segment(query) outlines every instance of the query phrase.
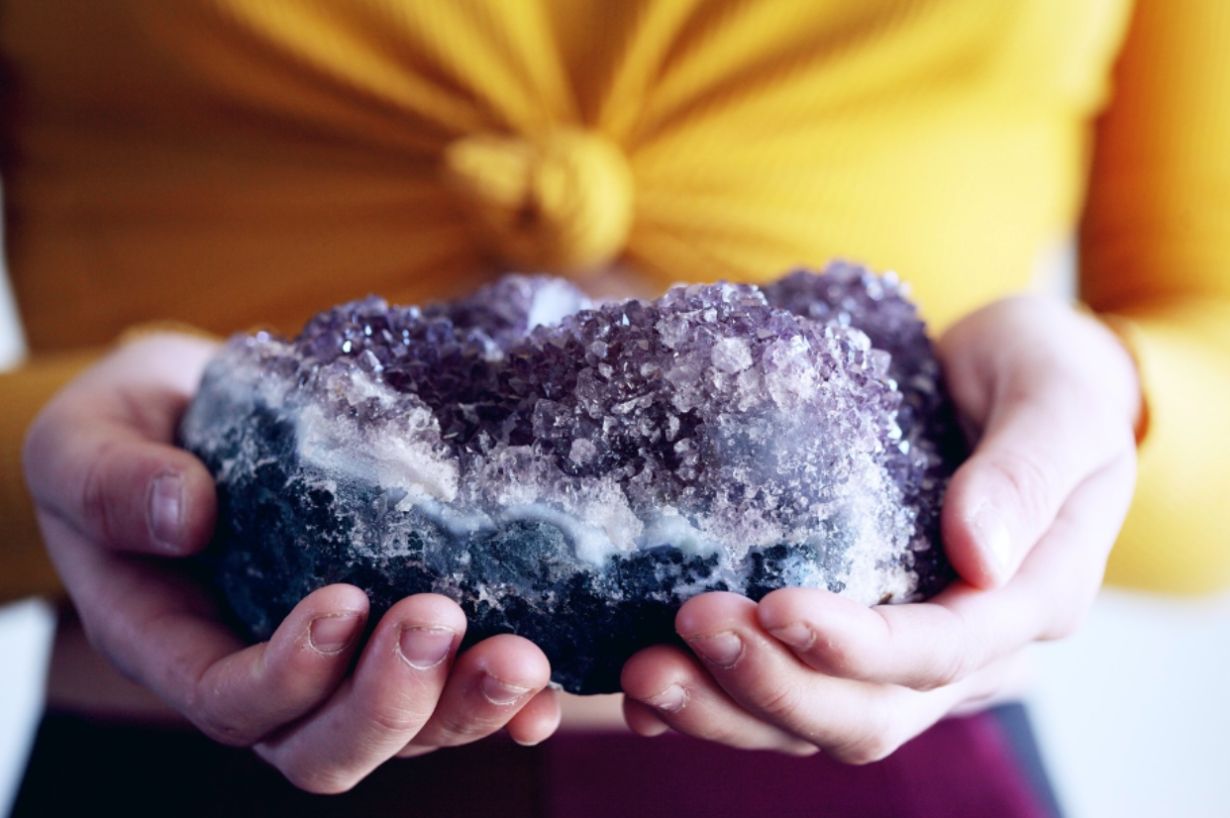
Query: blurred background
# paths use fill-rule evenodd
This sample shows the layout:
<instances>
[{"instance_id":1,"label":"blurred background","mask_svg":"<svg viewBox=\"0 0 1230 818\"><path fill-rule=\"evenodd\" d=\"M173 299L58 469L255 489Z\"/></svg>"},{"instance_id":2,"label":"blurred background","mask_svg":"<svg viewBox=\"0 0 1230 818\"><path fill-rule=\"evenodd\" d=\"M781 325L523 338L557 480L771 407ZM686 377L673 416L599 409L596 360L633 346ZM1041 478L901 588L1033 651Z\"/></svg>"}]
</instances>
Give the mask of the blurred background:
<instances>
[{"instance_id":1,"label":"blurred background","mask_svg":"<svg viewBox=\"0 0 1230 818\"><path fill-rule=\"evenodd\" d=\"M1192 600L1166 599L1106 590L1083 629L1070 640L1036 648L1037 674L1029 699L1042 747L1066 814L1071 818L1214 818L1230 816L1230 752L1226 743L1230 735L1230 596ZM0 677L0 815L8 815L43 704L43 685L54 627L54 608L44 600L30 599L0 608L0 654L6 666ZM21 330L6 277L0 268L0 368L16 364L24 354ZM1057 260L1053 285L1061 288L1071 266L1069 252Z\"/></svg>"}]
</instances>

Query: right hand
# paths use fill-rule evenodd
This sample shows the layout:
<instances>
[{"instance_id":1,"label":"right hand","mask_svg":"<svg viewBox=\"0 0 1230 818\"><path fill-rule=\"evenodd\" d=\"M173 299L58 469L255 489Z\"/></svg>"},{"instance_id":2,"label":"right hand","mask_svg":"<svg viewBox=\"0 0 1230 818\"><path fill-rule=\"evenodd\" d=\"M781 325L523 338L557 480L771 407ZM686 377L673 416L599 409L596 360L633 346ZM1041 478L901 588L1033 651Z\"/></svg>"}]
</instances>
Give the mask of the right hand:
<instances>
[{"instance_id":1,"label":"right hand","mask_svg":"<svg viewBox=\"0 0 1230 818\"><path fill-rule=\"evenodd\" d=\"M173 446L175 428L215 344L189 336L159 333L124 346L69 384L41 412L28 433L24 453L25 471L45 543L94 647L126 675L157 694L215 741L251 747L299 787L315 793L345 792L387 759L475 741L503 728L520 744L545 740L558 726L561 711L554 692L546 687L550 670L546 656L531 642L513 635L494 636L455 656L467 623L459 606L443 596L423 594L402 599L385 614L363 644L369 601L360 589L345 584L323 587L301 601L266 643L247 646L225 626L213 598L176 560L204 549L212 533L217 503L212 478L196 457Z\"/></svg>"}]
</instances>

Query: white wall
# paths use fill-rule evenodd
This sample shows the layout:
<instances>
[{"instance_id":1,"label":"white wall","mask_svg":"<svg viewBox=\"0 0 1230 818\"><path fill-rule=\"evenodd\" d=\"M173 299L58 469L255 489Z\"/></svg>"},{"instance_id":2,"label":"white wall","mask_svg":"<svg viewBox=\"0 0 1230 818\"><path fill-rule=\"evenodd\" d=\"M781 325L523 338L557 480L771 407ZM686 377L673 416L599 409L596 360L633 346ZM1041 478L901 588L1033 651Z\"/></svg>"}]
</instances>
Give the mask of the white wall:
<instances>
[{"instance_id":1,"label":"white wall","mask_svg":"<svg viewBox=\"0 0 1230 818\"><path fill-rule=\"evenodd\" d=\"M8 813L27 757L43 701L43 684L54 627L54 617L50 606L37 599L0 607L0 656L5 657L5 671L0 676L0 816Z\"/></svg>"},{"instance_id":2,"label":"white wall","mask_svg":"<svg viewBox=\"0 0 1230 818\"><path fill-rule=\"evenodd\" d=\"M1230 620L1230 594L1212 599L1178 600L1105 590L1084 627L1072 639L1039 648L1040 674L1030 701L1041 741L1062 800L1071 818L1225 818L1230 815Z\"/></svg>"},{"instance_id":3,"label":"white wall","mask_svg":"<svg viewBox=\"0 0 1230 818\"><path fill-rule=\"evenodd\" d=\"M4 370L20 361L25 352L24 338L4 263L3 246L3 220L0 218L0 370ZM0 213L3 213L3 199L0 193Z\"/></svg>"},{"instance_id":4,"label":"white wall","mask_svg":"<svg viewBox=\"0 0 1230 818\"><path fill-rule=\"evenodd\" d=\"M49 606L37 600L0 607L0 657L4 657L5 669L0 675L0 815L8 814L19 774L24 765L32 734L43 700L42 689L54 624L53 614ZM3 257L0 253L0 371L13 365L23 357L25 347L7 276L3 268Z\"/></svg>"}]
</instances>

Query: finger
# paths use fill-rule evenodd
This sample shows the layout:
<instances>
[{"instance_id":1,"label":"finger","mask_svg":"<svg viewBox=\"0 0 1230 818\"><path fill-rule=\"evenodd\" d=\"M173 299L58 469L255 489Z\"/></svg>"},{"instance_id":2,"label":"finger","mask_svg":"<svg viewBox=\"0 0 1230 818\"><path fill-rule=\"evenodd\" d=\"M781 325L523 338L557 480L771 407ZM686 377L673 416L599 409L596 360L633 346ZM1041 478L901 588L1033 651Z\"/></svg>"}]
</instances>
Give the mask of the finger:
<instances>
[{"instance_id":1,"label":"finger","mask_svg":"<svg viewBox=\"0 0 1230 818\"><path fill-rule=\"evenodd\" d=\"M540 743L550 737L559 727L562 716L558 695L555 690L548 688L538 693L518 712L508 722L507 731L512 739L523 746L532 746Z\"/></svg>"},{"instance_id":2,"label":"finger","mask_svg":"<svg viewBox=\"0 0 1230 818\"><path fill-rule=\"evenodd\" d=\"M713 680L694 658L672 646L654 646L638 652L623 667L621 684L627 696L665 725L681 733L704 740L742 749L767 749L802 755L814 753L817 748L795 735L767 723L736 704ZM648 722L649 735L662 732Z\"/></svg>"},{"instance_id":3,"label":"finger","mask_svg":"<svg viewBox=\"0 0 1230 818\"><path fill-rule=\"evenodd\" d=\"M210 736L225 743L247 745L314 709L332 693L342 679L361 640L368 609L366 595L354 586L334 585L315 591L296 606L267 643L255 644L207 663L185 704L190 718ZM216 626L188 619L178 634L158 634L158 639L193 639L196 632L207 632ZM175 628L175 619L161 627Z\"/></svg>"},{"instance_id":4,"label":"finger","mask_svg":"<svg viewBox=\"0 0 1230 818\"><path fill-rule=\"evenodd\" d=\"M455 746L481 739L504 728L519 711L548 684L551 666L542 651L529 640L509 633L486 639L466 651L457 661L434 714L411 743L415 748Z\"/></svg>"},{"instance_id":5,"label":"finger","mask_svg":"<svg viewBox=\"0 0 1230 818\"><path fill-rule=\"evenodd\" d=\"M1012 401L994 415L975 453L957 470L946 492L941 526L948 556L962 578L980 587L998 587L1007 581L1044 531L1049 528L1061 506L1077 485L1117 453L1107 435L1095 433L1084 419L1066 407L1071 398L1052 386L1041 386L1034 392Z\"/></svg>"},{"instance_id":6,"label":"finger","mask_svg":"<svg viewBox=\"0 0 1230 818\"><path fill-rule=\"evenodd\" d=\"M866 607L823 590L781 589L763 597L756 611L758 623L811 668L839 677L903 685L922 690L946 686L1036 640L1064 635L1074 628L1100 586L1105 559L1130 500L1133 472L1131 456L1125 456L1081 484L1068 500L1054 522L1012 580L1002 588L985 592L960 581L927 603Z\"/></svg>"},{"instance_id":7,"label":"finger","mask_svg":"<svg viewBox=\"0 0 1230 818\"><path fill-rule=\"evenodd\" d=\"M296 786L312 793L339 793L350 789L374 769L398 753L432 717L448 678L450 662L465 628L465 616L454 602L440 595L424 594L399 601L384 615L370 637L354 673L320 709L256 747L257 753L278 768Z\"/></svg>"},{"instance_id":8,"label":"finger","mask_svg":"<svg viewBox=\"0 0 1230 818\"><path fill-rule=\"evenodd\" d=\"M923 693L903 687L830 677L801 663L789 650L760 629L755 617L756 604L734 594L710 593L693 598L680 609L676 622L677 629L700 658L713 678L737 705L761 720L817 746L836 758L852 763L866 763L884 758L904 742L932 724L967 696L971 681Z\"/></svg>"},{"instance_id":9,"label":"finger","mask_svg":"<svg viewBox=\"0 0 1230 818\"><path fill-rule=\"evenodd\" d=\"M71 559L58 559L58 567L75 601L91 642L121 670L171 704L211 738L228 744L245 745L309 711L329 697L345 673L361 635L368 608L366 596L354 586L337 585L319 589L299 603L266 643L246 647L220 620L215 605L201 589L176 572L157 565L133 561L93 547L59 519L43 516L44 531L61 544L57 554L72 549Z\"/></svg>"},{"instance_id":10,"label":"finger","mask_svg":"<svg viewBox=\"0 0 1230 818\"><path fill-rule=\"evenodd\" d=\"M1036 348L1019 344L980 345L983 351L962 356L952 352L953 344L973 344L980 339L959 328L945 339L945 358L955 361L950 377L956 402L982 424L982 435L972 456L956 471L947 489L942 516L943 537L948 557L962 578L979 587L990 588L1004 584L1052 521L1075 486L1123 452L1135 448L1128 410L1113 406L1107 395L1119 395L1118 379L1085 375L1064 364L1064 350L1053 350L1040 341ZM1063 309L1050 319L1068 325L1065 331L1092 344L1106 344L1105 331Z\"/></svg>"},{"instance_id":11,"label":"finger","mask_svg":"<svg viewBox=\"0 0 1230 818\"><path fill-rule=\"evenodd\" d=\"M810 668L830 676L875 683L898 684L925 690L949 684L986 662L993 647L986 638L990 635L982 623L968 623L951 604L972 588L961 581L927 603L868 607L823 590L791 588L775 591L762 599L756 615L761 627ZM1017 650L1034 635L1026 616L1006 617L1012 630L994 635L1003 641L1003 651ZM995 594L1001 605L1011 604L1008 593L1002 589L990 592L973 590L977 594Z\"/></svg>"},{"instance_id":12,"label":"finger","mask_svg":"<svg viewBox=\"0 0 1230 818\"><path fill-rule=\"evenodd\" d=\"M164 555L184 555L203 549L211 536L216 510L214 481L201 462L183 450L143 438L132 429L103 419L79 420L48 413L35 424L27 438L24 456L27 481L37 506L65 521L90 541L115 550Z\"/></svg>"},{"instance_id":13,"label":"finger","mask_svg":"<svg viewBox=\"0 0 1230 818\"><path fill-rule=\"evenodd\" d=\"M86 374L55 398L32 426L26 438L23 457L27 481L38 507L60 517L91 541L120 550L170 555L188 554L205 546L212 530L216 503L213 481L203 465L191 455L171 445L179 418L195 386L194 377L216 345L194 339L160 335L154 355L148 345L134 344Z\"/></svg>"}]
</instances>

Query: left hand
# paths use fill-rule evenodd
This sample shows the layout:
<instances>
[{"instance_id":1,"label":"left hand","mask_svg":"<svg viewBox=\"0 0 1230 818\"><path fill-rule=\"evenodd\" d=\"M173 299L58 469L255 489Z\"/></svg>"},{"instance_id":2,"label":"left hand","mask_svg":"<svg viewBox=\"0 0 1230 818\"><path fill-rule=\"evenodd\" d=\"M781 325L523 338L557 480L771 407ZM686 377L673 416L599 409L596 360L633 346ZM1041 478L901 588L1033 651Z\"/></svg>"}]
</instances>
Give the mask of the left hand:
<instances>
[{"instance_id":1,"label":"left hand","mask_svg":"<svg viewBox=\"0 0 1230 818\"><path fill-rule=\"evenodd\" d=\"M937 345L949 388L963 421L976 433L977 445L948 486L942 515L943 543L960 577L939 595L924 603L867 607L823 590L788 588L770 593L758 604L733 593L706 593L687 602L678 613L675 627L694 653L668 646L654 646L635 655L624 667L625 718L634 731L650 736L668 729L734 746L808 754L820 750L852 764L880 760L947 714L994 697L1009 677L1014 658L1033 642L1065 637L1080 624L1100 586L1105 564L1129 505L1135 478L1135 426L1143 408L1134 363L1117 338L1100 323L1050 298L1024 297L997 302L962 320Z\"/></svg>"},{"instance_id":2,"label":"left hand","mask_svg":"<svg viewBox=\"0 0 1230 818\"><path fill-rule=\"evenodd\" d=\"M318 794L347 791L394 755L409 756L476 741L505 728L516 741L535 744L553 733L560 719L556 694L546 688L551 670L546 656L531 641L509 634L493 636L456 655L468 623L456 602L434 593L404 597L375 621L367 596L356 586L338 583L315 590L296 605L268 641L248 646L231 628L211 591L183 559L207 547L217 514L214 480L199 459L174 446L175 429L215 346L196 337L152 333L117 349L70 383L40 413L26 437L25 471L45 543L91 643L115 668L169 704L209 737L230 746L249 746L298 787Z\"/></svg>"}]
</instances>

